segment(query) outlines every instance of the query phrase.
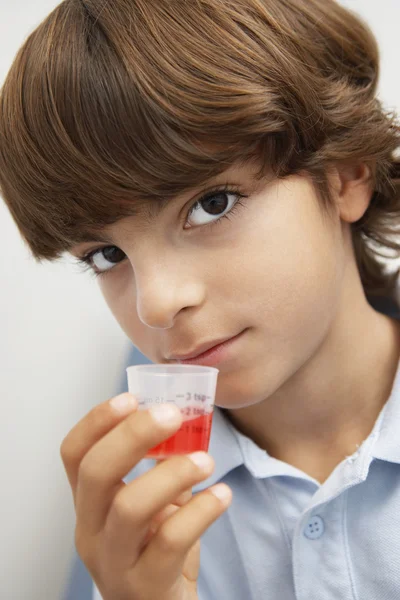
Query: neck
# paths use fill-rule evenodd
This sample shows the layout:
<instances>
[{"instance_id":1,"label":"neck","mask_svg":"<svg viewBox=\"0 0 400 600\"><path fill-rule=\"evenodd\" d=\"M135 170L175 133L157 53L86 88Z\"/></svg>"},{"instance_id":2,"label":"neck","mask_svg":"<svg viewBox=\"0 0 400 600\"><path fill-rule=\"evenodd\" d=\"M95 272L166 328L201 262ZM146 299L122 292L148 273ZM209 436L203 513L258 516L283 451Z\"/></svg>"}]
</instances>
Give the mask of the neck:
<instances>
[{"instance_id":1,"label":"neck","mask_svg":"<svg viewBox=\"0 0 400 600\"><path fill-rule=\"evenodd\" d=\"M379 414L390 394L399 362L400 350L400 323L375 311L368 303L361 288L350 311L348 302L349 298L343 300L343 310L339 309L326 338L316 353L283 385L264 401L252 406L227 411L227 416L242 433L252 439L272 456L296 466L322 483L327 478L337 464L354 452L370 433Z\"/></svg>"}]
</instances>

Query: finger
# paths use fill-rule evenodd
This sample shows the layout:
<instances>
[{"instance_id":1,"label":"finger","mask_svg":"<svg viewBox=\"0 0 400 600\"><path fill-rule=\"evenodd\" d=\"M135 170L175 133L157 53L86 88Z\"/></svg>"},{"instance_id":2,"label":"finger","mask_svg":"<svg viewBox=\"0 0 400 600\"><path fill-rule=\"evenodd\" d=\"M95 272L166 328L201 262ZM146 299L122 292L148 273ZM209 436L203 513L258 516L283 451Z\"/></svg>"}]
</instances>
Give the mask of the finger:
<instances>
[{"instance_id":1,"label":"finger","mask_svg":"<svg viewBox=\"0 0 400 600\"><path fill-rule=\"evenodd\" d=\"M178 510L162 524L142 554L131 573L131 577L144 580L152 580L154 587L153 596L157 597L162 595L162 590L171 587L181 575L184 566L190 570L186 560L192 548L208 528L229 506L232 500L232 492L226 484L218 484L198 494L188 503ZM219 497L213 494L218 493Z\"/></svg>"},{"instance_id":2,"label":"finger","mask_svg":"<svg viewBox=\"0 0 400 600\"><path fill-rule=\"evenodd\" d=\"M158 530L162 523L180 508L174 504L169 504L167 506L154 516L148 528L145 536L139 550L139 555Z\"/></svg>"},{"instance_id":3,"label":"finger","mask_svg":"<svg viewBox=\"0 0 400 600\"><path fill-rule=\"evenodd\" d=\"M172 504L176 505L177 506L182 506L188 502L192 497L192 488L189 488L189 489L182 492L177 498L173 500ZM162 458L164 459L158 459L156 462L157 465L162 463L162 462L167 459Z\"/></svg>"},{"instance_id":4,"label":"finger","mask_svg":"<svg viewBox=\"0 0 400 600\"><path fill-rule=\"evenodd\" d=\"M191 499L193 495L192 490L192 488L189 488L181 493L176 499L174 499L172 503L177 506L182 506L186 504Z\"/></svg>"},{"instance_id":5,"label":"finger","mask_svg":"<svg viewBox=\"0 0 400 600\"><path fill-rule=\"evenodd\" d=\"M182 416L178 407L171 405L159 405L149 410L139 410L130 415L110 431L92 447L82 460L79 468L76 492L76 507L77 521L85 530L89 534L95 534L103 528L108 511L116 493L121 486L121 480L147 454L148 450L170 437L176 431L182 423ZM163 406L168 406L171 410L171 420L162 420L163 410L158 410ZM148 494L148 490L145 491L144 499Z\"/></svg>"},{"instance_id":6,"label":"finger","mask_svg":"<svg viewBox=\"0 0 400 600\"><path fill-rule=\"evenodd\" d=\"M208 477L213 471L215 464L211 456L202 452L194 454L203 456L208 460L203 467L190 460L190 455L184 455L176 456L158 465L135 479L117 493L110 508L104 528L104 534L110 560L115 568L130 568L138 559L144 540L148 540L148 529L155 526L163 520L163 516L171 513L170 507L163 515L162 511L168 506L173 506L172 502L185 490Z\"/></svg>"},{"instance_id":7,"label":"finger","mask_svg":"<svg viewBox=\"0 0 400 600\"><path fill-rule=\"evenodd\" d=\"M96 406L76 424L64 439L60 448L60 453L72 491L75 504L76 494L76 488L79 466L83 458L92 447L95 444L107 433L129 414L137 409L138 403L136 399L132 394L124 393L113 398Z\"/></svg>"},{"instance_id":8,"label":"finger","mask_svg":"<svg viewBox=\"0 0 400 600\"><path fill-rule=\"evenodd\" d=\"M196 584L198 579L200 566L200 559L201 541L199 538L195 543L189 550L185 558L184 563L182 567L182 575L187 579L192 582Z\"/></svg>"},{"instance_id":9,"label":"finger","mask_svg":"<svg viewBox=\"0 0 400 600\"><path fill-rule=\"evenodd\" d=\"M150 524L146 535L142 544L142 548L146 546L153 536L157 531L160 525L170 516L178 510L180 506L182 506L188 502L192 497L192 488L188 488L190 489L186 490L163 509L156 514L153 518ZM141 550L138 552L141 553Z\"/></svg>"}]
</instances>

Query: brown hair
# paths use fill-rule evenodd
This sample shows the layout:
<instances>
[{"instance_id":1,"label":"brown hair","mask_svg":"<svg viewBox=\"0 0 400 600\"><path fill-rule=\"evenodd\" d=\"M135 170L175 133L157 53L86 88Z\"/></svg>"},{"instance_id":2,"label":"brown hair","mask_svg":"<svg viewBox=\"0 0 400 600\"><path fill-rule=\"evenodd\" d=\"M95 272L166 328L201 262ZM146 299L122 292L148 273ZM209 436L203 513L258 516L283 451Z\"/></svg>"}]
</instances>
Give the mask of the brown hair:
<instances>
[{"instance_id":1,"label":"brown hair","mask_svg":"<svg viewBox=\"0 0 400 600\"><path fill-rule=\"evenodd\" d=\"M400 242L395 240L400 220L400 166L394 155L400 144L400 127L397 114L384 109L376 94L379 71L379 53L376 41L367 24L356 14L331 0L138 0L65 0L31 33L19 51L5 81L0 98L0 183L2 194L21 233L37 260L54 260L73 245L93 236L103 227L131 214L136 204L164 201L198 186L239 160L260 159L260 178L267 168L278 178L307 171L325 208L329 208L332 199L326 176L330 164L363 161L371 167L373 190L370 205L362 219L352 226L354 246L361 279L366 293L393 295L397 271L390 276L379 257L400 254Z\"/></svg>"}]
</instances>

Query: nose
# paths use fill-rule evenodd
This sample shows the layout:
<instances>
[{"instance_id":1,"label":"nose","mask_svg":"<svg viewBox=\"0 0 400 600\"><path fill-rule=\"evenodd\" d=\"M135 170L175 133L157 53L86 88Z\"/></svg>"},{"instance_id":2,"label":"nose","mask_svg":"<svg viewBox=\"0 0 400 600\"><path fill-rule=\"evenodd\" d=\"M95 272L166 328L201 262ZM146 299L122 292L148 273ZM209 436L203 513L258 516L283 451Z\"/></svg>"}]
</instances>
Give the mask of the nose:
<instances>
[{"instance_id":1,"label":"nose","mask_svg":"<svg viewBox=\"0 0 400 600\"><path fill-rule=\"evenodd\" d=\"M136 307L138 316L142 323L151 328L158 329L167 329L173 326L178 315L183 310L200 306L204 300L204 286L199 275L196 276L195 269L184 262L181 258L173 261L169 259L159 259L145 262L139 270L135 269L136 301Z\"/></svg>"}]
</instances>

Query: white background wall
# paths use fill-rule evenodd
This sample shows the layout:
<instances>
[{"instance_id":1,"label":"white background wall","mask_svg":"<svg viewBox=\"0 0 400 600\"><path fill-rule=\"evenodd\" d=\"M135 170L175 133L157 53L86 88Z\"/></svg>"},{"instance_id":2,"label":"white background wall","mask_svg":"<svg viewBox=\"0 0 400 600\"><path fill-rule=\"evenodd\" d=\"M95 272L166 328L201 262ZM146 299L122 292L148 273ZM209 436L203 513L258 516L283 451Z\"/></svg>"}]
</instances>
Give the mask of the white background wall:
<instances>
[{"instance_id":1,"label":"white background wall","mask_svg":"<svg viewBox=\"0 0 400 600\"><path fill-rule=\"evenodd\" d=\"M108 311L95 282L87 275L77 275L77 269L66 263L39 266L35 263L21 240L4 204L0 201L0 397L1 407L0 430L0 515L1 531L0 554L0 599L5 600L58 600L67 575L73 544L74 513L71 496L59 454L60 443L70 429L91 407L113 395L120 380L121 364L129 342ZM399 44L400 1L393 0L342 0L344 4L357 11L366 18L378 38L382 57L380 95L386 105L400 111ZM58 3L51 0L0 0L0 83L4 79L16 51L26 37Z\"/></svg>"}]
</instances>

